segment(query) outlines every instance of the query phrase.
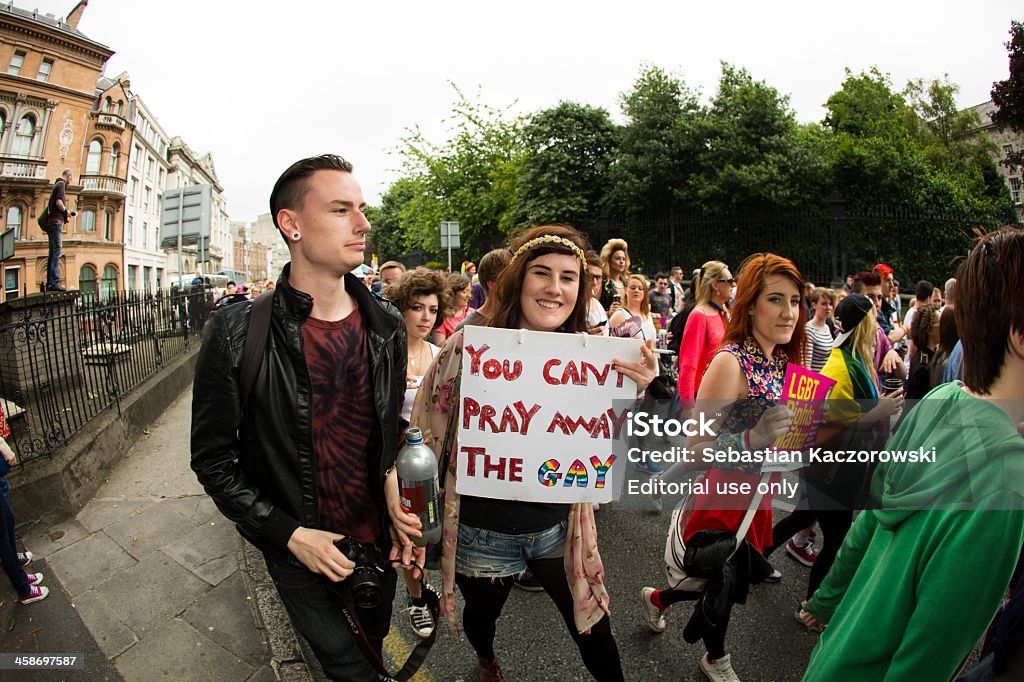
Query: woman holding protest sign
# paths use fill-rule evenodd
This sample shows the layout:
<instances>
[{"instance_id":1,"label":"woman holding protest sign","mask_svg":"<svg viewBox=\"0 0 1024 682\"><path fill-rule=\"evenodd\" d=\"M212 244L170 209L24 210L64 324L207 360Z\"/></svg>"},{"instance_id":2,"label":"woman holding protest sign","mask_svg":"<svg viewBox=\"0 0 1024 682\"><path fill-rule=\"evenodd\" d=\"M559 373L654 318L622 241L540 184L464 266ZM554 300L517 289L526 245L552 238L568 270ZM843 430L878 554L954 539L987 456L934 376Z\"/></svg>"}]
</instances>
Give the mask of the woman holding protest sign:
<instances>
[{"instance_id":1,"label":"woman holding protest sign","mask_svg":"<svg viewBox=\"0 0 1024 682\"><path fill-rule=\"evenodd\" d=\"M666 482L693 470L705 470L698 482L703 490L689 497L679 520L683 542L696 545L695 535L701 531L722 531L735 535L747 524L744 541L726 562L731 579L720 593L715 621L703 620L699 609L683 633L687 641L703 640L708 653L699 660L699 668L710 680L738 680L725 649L725 636L733 603L745 603L749 584L764 581L773 571L760 552L771 543L772 516L771 495L754 495L761 480L760 464L731 464L704 459L704 452L748 452L763 450L791 428L793 413L780 403L788 362L800 362L805 341L806 308L802 301L803 280L795 265L786 258L768 253L751 255L740 268L736 298L722 347L710 362L697 394L696 409L716 416L713 436L692 436L685 446L696 454L687 461L678 462L662 476ZM666 630L665 611L674 602L696 599L694 591L682 589L656 590L647 586L640 591L646 623L655 633ZM740 489L735 495L717 493L731 486ZM753 510L745 525L748 509Z\"/></svg>"},{"instance_id":2,"label":"woman holding protest sign","mask_svg":"<svg viewBox=\"0 0 1024 682\"><path fill-rule=\"evenodd\" d=\"M494 649L496 622L511 589L513 576L529 568L557 607L581 653L584 664L596 680L621 680L623 676L618 653L607 616L608 597L603 584L603 569L597 549L594 515L590 503L552 504L502 500L457 494L455 482L459 449L457 441L464 331L459 329L449 340L426 375L413 412L413 424L423 430L424 440L447 466L442 563L442 610L456 627L454 587L457 583L466 603L463 615L466 635L478 655L477 672L480 680L504 680ZM489 295L495 301L489 327L570 333L586 332L589 291L585 258L586 238L568 226L548 225L525 230L511 245L512 261L502 272ZM612 368L633 380L642 392L655 376L654 354L644 346L641 362L614 361Z\"/></svg>"}]
</instances>

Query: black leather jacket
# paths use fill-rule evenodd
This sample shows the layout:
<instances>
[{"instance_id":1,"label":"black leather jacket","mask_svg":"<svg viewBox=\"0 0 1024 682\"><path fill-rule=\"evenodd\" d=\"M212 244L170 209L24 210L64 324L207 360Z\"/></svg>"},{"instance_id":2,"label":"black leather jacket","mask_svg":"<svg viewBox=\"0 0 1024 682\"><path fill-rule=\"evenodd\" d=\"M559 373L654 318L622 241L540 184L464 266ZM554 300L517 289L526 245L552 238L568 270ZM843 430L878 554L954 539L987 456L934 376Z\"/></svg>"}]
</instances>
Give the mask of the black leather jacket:
<instances>
[{"instance_id":1,"label":"black leather jacket","mask_svg":"<svg viewBox=\"0 0 1024 682\"><path fill-rule=\"evenodd\" d=\"M207 323L195 371L191 431L192 469L221 512L235 524L241 534L264 552L283 560L290 556L286 544L297 527L319 528L315 459L312 436L311 383L303 351L302 327L312 308L312 297L289 286L287 264L275 289L271 322L264 357L244 410L239 381L242 356L252 302L226 306L215 311ZM391 526L384 499L385 473L392 467L400 444L399 419L406 386L407 341L401 313L390 303L371 294L353 275L345 276L345 286L362 313L367 332L375 406L379 419L372 441L371 474L380 485L370 487L383 513L382 529Z\"/></svg>"}]
</instances>

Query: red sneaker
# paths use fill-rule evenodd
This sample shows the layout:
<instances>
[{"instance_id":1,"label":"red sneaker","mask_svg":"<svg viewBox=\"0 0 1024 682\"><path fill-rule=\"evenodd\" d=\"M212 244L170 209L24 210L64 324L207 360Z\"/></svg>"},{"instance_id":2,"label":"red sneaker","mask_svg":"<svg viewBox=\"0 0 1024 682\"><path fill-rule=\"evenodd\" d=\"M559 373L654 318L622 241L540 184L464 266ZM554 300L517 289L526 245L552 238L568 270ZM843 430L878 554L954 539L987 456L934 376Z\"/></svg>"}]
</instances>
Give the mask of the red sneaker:
<instances>
[{"instance_id":1,"label":"red sneaker","mask_svg":"<svg viewBox=\"0 0 1024 682\"><path fill-rule=\"evenodd\" d=\"M805 566L813 566L817 558L811 541L802 546L797 545L792 538L786 542L786 550L789 555Z\"/></svg>"}]
</instances>

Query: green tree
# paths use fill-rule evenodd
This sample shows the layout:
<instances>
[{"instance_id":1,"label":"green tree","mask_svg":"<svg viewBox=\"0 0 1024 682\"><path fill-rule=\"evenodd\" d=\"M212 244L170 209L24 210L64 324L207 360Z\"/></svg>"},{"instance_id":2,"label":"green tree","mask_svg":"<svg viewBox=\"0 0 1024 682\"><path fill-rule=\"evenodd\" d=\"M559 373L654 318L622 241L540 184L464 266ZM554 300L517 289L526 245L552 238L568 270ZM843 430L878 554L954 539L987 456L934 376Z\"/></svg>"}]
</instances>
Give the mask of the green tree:
<instances>
[{"instance_id":1,"label":"green tree","mask_svg":"<svg viewBox=\"0 0 1024 682\"><path fill-rule=\"evenodd\" d=\"M567 222L581 226L593 220L609 186L608 169L614 157L616 138L616 128L607 111L597 107L564 101L554 107L540 111L530 116L523 130L523 137L527 151L520 170L518 191L520 198L518 213L522 222L533 224L544 222Z\"/></svg>"},{"instance_id":2,"label":"green tree","mask_svg":"<svg viewBox=\"0 0 1024 682\"><path fill-rule=\"evenodd\" d=\"M992 122L998 125L1005 125L1015 132L1024 133L1024 24L1012 20L1010 31L1011 39L1005 45L1009 54L1009 77L992 85L991 96L997 110L992 116ZM1024 149L1017 149L1003 162L1012 167L1024 165Z\"/></svg>"},{"instance_id":3,"label":"green tree","mask_svg":"<svg viewBox=\"0 0 1024 682\"><path fill-rule=\"evenodd\" d=\"M719 212L796 207L820 204L826 195L827 180L823 137L815 127L799 126L786 97L762 81L755 81L747 70L723 62L718 90L703 121L704 141L697 166L699 172L690 177L690 186L704 211Z\"/></svg>"},{"instance_id":4,"label":"green tree","mask_svg":"<svg viewBox=\"0 0 1024 682\"><path fill-rule=\"evenodd\" d=\"M460 223L462 238L461 253L469 257L492 248L514 229L516 223L514 213L518 203L517 181L524 154L521 118L510 114L508 109L500 109L469 99L453 84L457 97L449 118L450 138L441 144L427 139L417 126L401 141L398 152L402 158L405 176L413 181L414 194L401 211L400 227L407 248L420 248L441 256L439 226L441 221L456 221Z\"/></svg>"},{"instance_id":5,"label":"green tree","mask_svg":"<svg viewBox=\"0 0 1024 682\"><path fill-rule=\"evenodd\" d=\"M701 128L699 124L704 114L696 95L681 78L653 65L644 65L630 92L621 95L620 102L628 123L619 130L618 156L609 173L610 186L604 205L613 213L626 218L659 213L667 213L674 207L688 202L688 178L696 162L699 151Z\"/></svg>"},{"instance_id":6,"label":"green tree","mask_svg":"<svg viewBox=\"0 0 1024 682\"><path fill-rule=\"evenodd\" d=\"M366 214L372 226L369 237L373 253L377 254L381 261L397 258L413 248L408 241L403 225L403 213L422 188L414 178L401 178L390 186L382 196L380 205L368 207Z\"/></svg>"}]
</instances>

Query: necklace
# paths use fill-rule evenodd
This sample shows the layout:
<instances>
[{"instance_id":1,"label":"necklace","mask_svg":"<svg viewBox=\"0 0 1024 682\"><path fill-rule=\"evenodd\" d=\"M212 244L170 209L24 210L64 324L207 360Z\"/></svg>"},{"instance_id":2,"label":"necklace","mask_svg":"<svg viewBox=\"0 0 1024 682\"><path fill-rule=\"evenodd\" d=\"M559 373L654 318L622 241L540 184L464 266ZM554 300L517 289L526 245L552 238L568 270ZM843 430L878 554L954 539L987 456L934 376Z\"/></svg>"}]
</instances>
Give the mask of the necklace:
<instances>
[{"instance_id":1,"label":"necklace","mask_svg":"<svg viewBox=\"0 0 1024 682\"><path fill-rule=\"evenodd\" d=\"M708 300L708 305L715 309L718 313L718 314L724 318L726 322L729 322L731 318L729 311L716 303L712 300Z\"/></svg>"},{"instance_id":2,"label":"necklace","mask_svg":"<svg viewBox=\"0 0 1024 682\"><path fill-rule=\"evenodd\" d=\"M426 341L420 341L420 347L415 356L410 354L408 360L409 366L412 374L416 376L422 376L425 374L423 365L424 353L430 354Z\"/></svg>"}]
</instances>

